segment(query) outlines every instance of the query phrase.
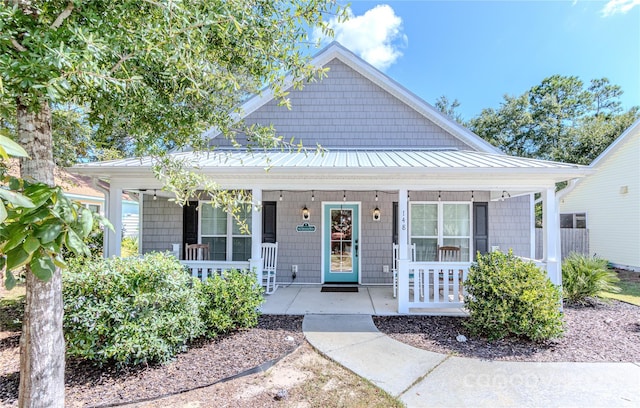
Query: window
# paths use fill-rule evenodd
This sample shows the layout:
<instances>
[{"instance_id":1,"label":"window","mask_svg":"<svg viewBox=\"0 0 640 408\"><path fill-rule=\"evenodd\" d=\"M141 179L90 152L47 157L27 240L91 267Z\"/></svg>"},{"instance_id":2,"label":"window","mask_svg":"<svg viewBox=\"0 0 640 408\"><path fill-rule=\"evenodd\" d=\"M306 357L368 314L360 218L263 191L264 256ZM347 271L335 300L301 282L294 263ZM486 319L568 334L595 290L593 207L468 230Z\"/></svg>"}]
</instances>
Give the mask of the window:
<instances>
[{"instance_id":1,"label":"window","mask_svg":"<svg viewBox=\"0 0 640 408\"><path fill-rule=\"evenodd\" d=\"M470 260L471 224L471 208L469 203L421 203L411 203L410 234L411 243L416 245L416 261L437 261L437 246L459 246L461 251L461 260L466 261Z\"/></svg>"},{"instance_id":2,"label":"window","mask_svg":"<svg viewBox=\"0 0 640 408\"><path fill-rule=\"evenodd\" d=\"M215 260L219 260L246 261L251 258L251 236L246 234L242 234L236 220L222 209L213 207L207 203L203 203L200 208L200 221L201 243L205 244L209 244L210 259ZM251 230L251 206L247 206L239 213L239 218L245 220L247 225Z\"/></svg>"},{"instance_id":3,"label":"window","mask_svg":"<svg viewBox=\"0 0 640 408\"><path fill-rule=\"evenodd\" d=\"M560 220L561 228L573 228L586 229L586 213L571 213L569 214L560 214Z\"/></svg>"}]
</instances>

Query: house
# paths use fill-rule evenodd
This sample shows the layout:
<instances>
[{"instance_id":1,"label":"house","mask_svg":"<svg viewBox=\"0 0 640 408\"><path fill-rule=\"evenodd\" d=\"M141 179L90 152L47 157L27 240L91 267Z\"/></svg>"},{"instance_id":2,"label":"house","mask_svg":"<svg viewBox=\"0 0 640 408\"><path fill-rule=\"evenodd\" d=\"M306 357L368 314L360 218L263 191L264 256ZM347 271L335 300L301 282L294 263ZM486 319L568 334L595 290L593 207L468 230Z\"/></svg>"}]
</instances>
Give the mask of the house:
<instances>
[{"instance_id":1,"label":"house","mask_svg":"<svg viewBox=\"0 0 640 408\"><path fill-rule=\"evenodd\" d=\"M61 168L56 167L54 171L54 176L55 184L63 189L68 198L78 202L95 212L105 215L105 193L100 183L95 183L91 177L70 173ZM138 234L138 202L131 196L125 194L122 200L122 226L123 236L130 237L136 237ZM19 177L19 163L17 159L11 159L9 166L9 174L15 177Z\"/></svg>"},{"instance_id":2,"label":"house","mask_svg":"<svg viewBox=\"0 0 640 408\"><path fill-rule=\"evenodd\" d=\"M582 177L587 173L584 166L507 156L421 99L337 43L330 44L313 59L313 64L330 68L327 79L307 84L303 90L290 89L291 111L279 105L268 92L249 100L242 106L246 123L272 124L280 135L294 136L308 146L322 145L327 151L321 155L282 151L252 153L232 148L227 140L212 132L211 144L218 147L211 153L175 152L174 157L189 160L198 170L214 178L223 188L250 190L256 206L246 212L252 235L241 235L230 218L222 211L196 202L182 209L157 192L162 186L153 176L149 157L76 165L71 171L110 182L111 219L119 220L118 203L122 191L141 191L141 252L179 248L190 242L209 243L211 259L227 265L245 265L260 273L261 242L279 242L277 280L282 283L313 284L336 282L370 285L391 285L393 281L392 265L397 264L398 311L405 314L416 308L436 307L444 302L459 303L459 295L440 296L443 266L438 257L438 246L456 246L461 256L454 269L465 274L476 254L496 247L532 259L534 250L533 194L542 193L547 228L544 241L544 258L540 262L557 285L561 279L557 245L559 224L554 183ZM119 225L115 223L115 233L110 235L106 253L113 256L120 252ZM392 243L399 243L399 260L393 262ZM458 282L450 285L461 294Z\"/></svg>"},{"instance_id":3,"label":"house","mask_svg":"<svg viewBox=\"0 0 640 408\"><path fill-rule=\"evenodd\" d=\"M595 171L590 175L571 184L560 194L561 225L565 228L589 228L589 249L590 253L609 260L616 267L640 271L640 120L638 120L623 133L601 154L588 166Z\"/></svg>"}]
</instances>

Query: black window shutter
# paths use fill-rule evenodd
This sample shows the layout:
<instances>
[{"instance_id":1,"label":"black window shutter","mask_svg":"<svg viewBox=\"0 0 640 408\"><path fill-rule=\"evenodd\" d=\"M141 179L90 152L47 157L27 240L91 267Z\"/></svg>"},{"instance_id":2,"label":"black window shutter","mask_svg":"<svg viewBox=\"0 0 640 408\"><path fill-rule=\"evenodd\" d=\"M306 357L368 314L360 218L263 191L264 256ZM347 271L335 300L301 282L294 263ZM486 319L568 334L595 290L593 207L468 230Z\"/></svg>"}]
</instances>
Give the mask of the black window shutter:
<instances>
[{"instance_id":1,"label":"black window shutter","mask_svg":"<svg viewBox=\"0 0 640 408\"><path fill-rule=\"evenodd\" d=\"M392 209L392 242L397 244L399 236L398 235L398 202L393 202Z\"/></svg>"},{"instance_id":2,"label":"black window shutter","mask_svg":"<svg viewBox=\"0 0 640 408\"><path fill-rule=\"evenodd\" d=\"M473 219L474 226L473 230L474 254L473 258L475 262L477 258L477 252L484 254L488 252L488 202L473 202Z\"/></svg>"},{"instance_id":3,"label":"black window shutter","mask_svg":"<svg viewBox=\"0 0 640 408\"><path fill-rule=\"evenodd\" d=\"M276 220L277 210L275 201L267 201L262 203L262 228L262 242L269 243L273 243L277 242L276 229Z\"/></svg>"},{"instance_id":4,"label":"black window shutter","mask_svg":"<svg viewBox=\"0 0 640 408\"><path fill-rule=\"evenodd\" d=\"M191 201L186 204L188 205L183 206L183 241L182 245L183 251L187 244L193 244L198 243L198 214L197 210L198 206L198 201Z\"/></svg>"}]
</instances>

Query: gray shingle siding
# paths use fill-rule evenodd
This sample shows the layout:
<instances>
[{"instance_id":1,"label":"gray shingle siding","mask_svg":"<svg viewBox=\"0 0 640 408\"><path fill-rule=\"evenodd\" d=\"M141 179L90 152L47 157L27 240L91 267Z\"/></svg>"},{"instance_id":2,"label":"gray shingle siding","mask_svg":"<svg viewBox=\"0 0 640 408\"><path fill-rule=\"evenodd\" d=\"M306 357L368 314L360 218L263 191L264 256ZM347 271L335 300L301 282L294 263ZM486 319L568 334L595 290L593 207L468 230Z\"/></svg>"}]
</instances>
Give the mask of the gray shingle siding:
<instances>
[{"instance_id":1,"label":"gray shingle siding","mask_svg":"<svg viewBox=\"0 0 640 408\"><path fill-rule=\"evenodd\" d=\"M469 146L445 131L416 111L346 65L338 60L333 60L327 65L330 69L328 76L320 81L307 84L303 90L292 90L289 96L291 103L291 110L279 105L277 101L272 100L245 118L247 124L273 125L278 135L283 135L287 140L292 136L307 146L314 147L316 143L328 148L334 147L405 148L413 147L428 148L456 148L464 150L472 150ZM219 135L213 143L223 146L229 146L229 142Z\"/></svg>"},{"instance_id":2,"label":"gray shingle siding","mask_svg":"<svg viewBox=\"0 0 640 408\"><path fill-rule=\"evenodd\" d=\"M160 197L156 200L147 199L143 201L142 241L142 253L154 251L171 251L171 244L178 243L182 243L183 221L182 208L175 203L163 198Z\"/></svg>"},{"instance_id":3,"label":"gray shingle siding","mask_svg":"<svg viewBox=\"0 0 640 408\"><path fill-rule=\"evenodd\" d=\"M342 191L314 191L315 201L311 201L311 191L283 192L283 200L279 201L280 191L263 191L263 200L277 202L277 238L279 245L277 280L282 283L291 282L291 265L299 265L295 283L317 284L322 281L322 202L342 202ZM347 202L360 202L360 218L361 222L360 237L361 283L366 284L392 284L392 274L383 272L383 265L392 265L392 203L399 200L396 192L378 192L379 201L374 200L375 192L356 192L346 191ZM497 202L489 202L489 245L496 245L505 251L512 247L515 254L528 257L530 253L530 204L528 195ZM182 209L174 203L159 197L157 201L145 200L143 206L143 234L142 251L169 251L172 243L182 243ZM296 226L302 224L301 209L305 204L310 211L311 217L309 223L316 226L316 231L311 233L296 232ZM438 191L410 191L410 201L437 201ZM441 192L441 201L454 201L469 202L470 192ZM474 195L475 201L489 201L489 192L475 191ZM373 221L371 214L376 205L381 210L381 221Z\"/></svg>"},{"instance_id":4,"label":"gray shingle siding","mask_svg":"<svg viewBox=\"0 0 640 408\"><path fill-rule=\"evenodd\" d=\"M499 246L504 253L512 248L515 255L526 257L530 257L531 253L531 237L530 233L531 213L530 196L522 196L501 201L489 202L489 246Z\"/></svg>"}]
</instances>

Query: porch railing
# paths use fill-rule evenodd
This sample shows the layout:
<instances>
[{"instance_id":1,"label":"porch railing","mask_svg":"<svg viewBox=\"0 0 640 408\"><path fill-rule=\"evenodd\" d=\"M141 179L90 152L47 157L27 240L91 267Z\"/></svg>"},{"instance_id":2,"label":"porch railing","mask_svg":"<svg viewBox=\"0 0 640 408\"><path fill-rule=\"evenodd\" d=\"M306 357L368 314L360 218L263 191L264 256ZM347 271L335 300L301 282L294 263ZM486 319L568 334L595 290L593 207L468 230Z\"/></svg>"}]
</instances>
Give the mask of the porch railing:
<instances>
[{"instance_id":1,"label":"porch railing","mask_svg":"<svg viewBox=\"0 0 640 408\"><path fill-rule=\"evenodd\" d=\"M410 286L404 290L409 290L408 303L409 308L458 308L464 306L464 297L466 293L463 283L466 280L471 262L409 262L409 276L415 277L410 282Z\"/></svg>"},{"instance_id":2,"label":"porch railing","mask_svg":"<svg viewBox=\"0 0 640 408\"><path fill-rule=\"evenodd\" d=\"M182 260L181 263L186 266L191 276L199 279L203 281L212 276L216 275L220 275L223 271L235 269L238 270L250 270L249 262L235 261L192 261Z\"/></svg>"}]
</instances>

